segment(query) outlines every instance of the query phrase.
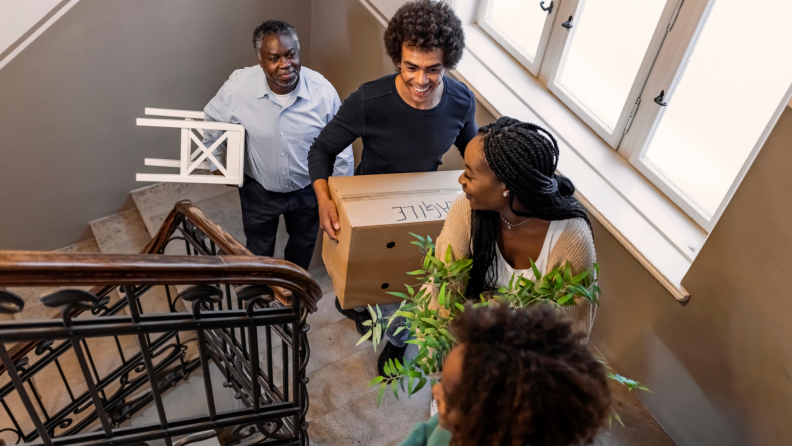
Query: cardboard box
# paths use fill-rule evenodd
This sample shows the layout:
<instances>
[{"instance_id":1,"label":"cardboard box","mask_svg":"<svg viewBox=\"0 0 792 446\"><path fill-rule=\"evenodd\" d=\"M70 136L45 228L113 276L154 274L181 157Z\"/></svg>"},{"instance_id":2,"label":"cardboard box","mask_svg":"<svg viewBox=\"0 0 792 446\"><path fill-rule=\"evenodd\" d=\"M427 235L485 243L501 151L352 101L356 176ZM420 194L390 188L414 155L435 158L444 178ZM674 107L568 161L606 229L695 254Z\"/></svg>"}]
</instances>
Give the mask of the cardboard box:
<instances>
[{"instance_id":1,"label":"cardboard box","mask_svg":"<svg viewBox=\"0 0 792 446\"><path fill-rule=\"evenodd\" d=\"M422 256L418 247L409 242L416 240L409 232L435 240L440 233L449 208L462 190L457 180L463 171L444 171L438 172L336 177L329 178L330 195L337 207L341 227L337 243L324 235L322 256L343 309L358 308L368 305L398 303L400 299L387 293L387 291L405 292L404 284L416 284L415 278L406 273L420 268Z\"/></svg>"}]
</instances>

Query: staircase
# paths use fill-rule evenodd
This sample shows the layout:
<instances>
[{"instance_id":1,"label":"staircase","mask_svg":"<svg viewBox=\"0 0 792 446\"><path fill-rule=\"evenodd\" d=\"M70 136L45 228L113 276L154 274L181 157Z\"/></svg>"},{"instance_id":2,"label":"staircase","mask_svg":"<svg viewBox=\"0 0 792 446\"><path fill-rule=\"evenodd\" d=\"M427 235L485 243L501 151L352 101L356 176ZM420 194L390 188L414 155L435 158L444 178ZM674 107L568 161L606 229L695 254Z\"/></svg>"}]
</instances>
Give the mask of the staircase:
<instances>
[{"instance_id":1,"label":"staircase","mask_svg":"<svg viewBox=\"0 0 792 446\"><path fill-rule=\"evenodd\" d=\"M355 346L359 337L352 322L335 311L332 285L320 257L321 248L318 244L309 271L324 294L318 301L316 311L308 315L307 343L310 347L310 358L305 369L308 382L306 386L310 402L305 419L308 423L308 435L312 445L350 445L385 446L398 445L415 423L428 419L431 392L428 387L410 399L386 397L381 407L375 407L376 387L368 387L367 383L375 375L376 353L369 342ZM63 249L58 252L117 254L138 254L155 236L176 202L188 199L244 246L238 189L220 185L162 183L131 191L134 208L90 223L94 238ZM613 386L615 405L626 427L615 424L597 437L595 445L675 445L638 399L620 386ZM168 420L190 417L205 410L203 399L205 385L201 369L197 369L172 389L163 393L163 403ZM8 287L25 300L25 311L14 315L0 314L0 321L18 321L57 317L59 310L42 305L39 298L58 289L51 287ZM218 411L240 409L246 407L231 389L222 387L225 379L221 370L211 361L210 375ZM276 342L271 349L273 364L272 382L280 389L283 383L282 364L293 360L287 347L284 358L283 346ZM148 290L155 298L146 299L145 314L169 313L167 292L163 286ZM157 407L150 403L137 411L124 425L138 427L158 422ZM42 392L45 407L58 407L69 396L64 392ZM0 407L0 438L8 444L16 444L17 438L1 430L12 425ZM275 257L282 257L288 235L280 224ZM169 243L164 253L174 255L186 255L185 243ZM57 375L35 381L36 389L54 389L48 380L57 380ZM193 444L220 445L222 439L210 438ZM97 360L100 375L113 364ZM64 366L76 377L81 373L77 364ZM253 444L263 438L250 436L239 444ZM191 361L198 357L197 349L191 349L186 357ZM174 295L185 290L185 286L176 285L170 288ZM110 306L123 297L115 291L111 295ZM267 362L263 344L259 354L262 365ZM8 382L7 373L0 376L0 389ZM145 442L151 446L166 444L162 439ZM136 342L121 345L135 351ZM14 406L21 407L21 401L8 401ZM91 428L100 428L98 421Z\"/></svg>"}]
</instances>

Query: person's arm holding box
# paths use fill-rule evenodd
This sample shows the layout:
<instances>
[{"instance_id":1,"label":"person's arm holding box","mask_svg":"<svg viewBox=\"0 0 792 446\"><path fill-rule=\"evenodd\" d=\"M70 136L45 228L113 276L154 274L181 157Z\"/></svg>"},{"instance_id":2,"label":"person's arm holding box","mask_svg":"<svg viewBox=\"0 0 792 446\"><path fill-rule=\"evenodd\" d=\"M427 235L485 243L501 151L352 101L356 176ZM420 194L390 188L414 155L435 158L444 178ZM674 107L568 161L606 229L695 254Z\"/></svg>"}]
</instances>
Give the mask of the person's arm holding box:
<instances>
[{"instance_id":1,"label":"person's arm holding box","mask_svg":"<svg viewBox=\"0 0 792 446\"><path fill-rule=\"evenodd\" d=\"M363 104L360 90L349 96L345 102L339 108L337 113L324 128L314 142L309 151L308 156L309 175L316 194L319 208L320 226L332 240L338 240L336 234L340 227L336 206L331 198L327 180L332 173L336 159L342 152L350 146L355 139L365 134L365 126Z\"/></svg>"}]
</instances>

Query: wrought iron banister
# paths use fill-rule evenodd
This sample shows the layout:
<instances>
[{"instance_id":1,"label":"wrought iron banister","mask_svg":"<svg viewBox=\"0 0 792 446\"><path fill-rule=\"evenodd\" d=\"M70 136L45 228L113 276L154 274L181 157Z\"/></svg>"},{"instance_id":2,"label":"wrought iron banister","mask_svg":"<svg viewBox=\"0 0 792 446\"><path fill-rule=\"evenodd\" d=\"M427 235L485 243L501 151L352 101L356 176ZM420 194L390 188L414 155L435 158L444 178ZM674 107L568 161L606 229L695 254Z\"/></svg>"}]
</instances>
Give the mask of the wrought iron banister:
<instances>
[{"instance_id":1,"label":"wrought iron banister","mask_svg":"<svg viewBox=\"0 0 792 446\"><path fill-rule=\"evenodd\" d=\"M42 298L43 305L63 308L62 316L51 319L13 322L0 324L0 379L7 375L11 382L0 381L0 421L5 410L9 426L0 425L0 434L13 432L17 443L34 441L46 445L95 444L143 444L148 440L164 439L167 444L188 444L216 434L229 446L257 434L256 444L308 444L306 416L308 403L305 372L309 356L307 314L314 311L322 292L308 272L288 262L255 256L188 200L178 203L140 255L76 254L15 251L0 252L0 286L95 286L90 290L59 291ZM201 368L209 414L172 420L166 415L162 393ZM210 360L223 374L223 386L230 388L249 409L219 410L215 405L210 376ZM37 378L56 369L64 387L61 403L50 401L54 389L38 390ZM135 412L152 403L157 408L158 422L140 427L123 426ZM74 371L63 364L69 351L79 358L78 377L88 390L74 389ZM0 296L0 312L12 313L22 312L11 292ZM117 351L92 352L88 341L94 339L117 347ZM186 255L162 255L174 241L183 241ZM168 303L164 312L143 311L151 302ZM107 362L98 356L112 353L118 356L110 371ZM13 394L24 404L23 412L7 403ZM124 340L137 339L138 350L130 351ZM121 290L123 297L113 303L113 289ZM8 352L2 345L17 342ZM89 310L93 317L77 316ZM197 341L197 353L188 346ZM182 288L175 298L176 287Z\"/></svg>"}]
</instances>

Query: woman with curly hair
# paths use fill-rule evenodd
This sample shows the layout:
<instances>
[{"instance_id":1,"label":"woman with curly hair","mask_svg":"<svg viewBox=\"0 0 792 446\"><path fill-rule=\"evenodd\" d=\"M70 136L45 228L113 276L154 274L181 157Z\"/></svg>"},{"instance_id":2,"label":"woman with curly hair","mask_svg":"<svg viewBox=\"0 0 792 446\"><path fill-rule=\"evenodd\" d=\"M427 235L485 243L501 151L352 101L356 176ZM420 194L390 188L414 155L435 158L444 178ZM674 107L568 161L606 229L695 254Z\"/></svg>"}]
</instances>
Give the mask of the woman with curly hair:
<instances>
[{"instance_id":1,"label":"woman with curly hair","mask_svg":"<svg viewBox=\"0 0 792 446\"><path fill-rule=\"evenodd\" d=\"M436 244L438 256L443 259L450 245L454 260L465 258L473 260L470 276L464 295L476 297L489 294L507 285L515 274L534 281L531 260L543 274L570 263L573 275L592 268L595 261L595 252L591 228L584 208L573 196L575 189L570 179L556 173L559 151L555 137L542 127L502 116L495 123L482 127L468 146L465 155L465 170L459 179L464 192L452 205ZM574 330L583 333L582 342L587 342L596 310L587 299L579 298L574 306L566 306L561 310L572 323ZM400 338L394 333L402 323L396 320L388 329L388 342L378 360L378 372L384 373L384 364L390 359L402 359L406 348L407 330L402 330Z\"/></svg>"},{"instance_id":2,"label":"woman with curly hair","mask_svg":"<svg viewBox=\"0 0 792 446\"><path fill-rule=\"evenodd\" d=\"M331 175L336 157L357 138L362 138L363 146L360 162L354 175L361 175L437 171L444 154L454 145L464 154L465 147L477 133L475 118L476 105L474 95L463 83L445 76L445 71L456 67L464 51L464 33L461 21L447 3L434 0L420 0L406 3L392 17L384 35L385 47L396 68L396 73L364 84L347 98L331 121L324 127L308 153L309 174L318 200L320 225L330 239L337 240L336 232L341 229L335 204L330 197L327 179ZM354 321L361 335L369 329L362 324L369 317L365 312L342 308L336 299L337 309Z\"/></svg>"},{"instance_id":3,"label":"woman with curly hair","mask_svg":"<svg viewBox=\"0 0 792 446\"><path fill-rule=\"evenodd\" d=\"M511 309L501 303L475 308L469 305L452 323L451 330L458 342L445 361L441 380L432 389L439 411L430 421L416 425L401 446L565 446L591 443L607 417L610 405L610 395L604 368L579 340L583 335L572 330L570 323L548 306L531 309Z\"/></svg>"}]
</instances>

